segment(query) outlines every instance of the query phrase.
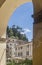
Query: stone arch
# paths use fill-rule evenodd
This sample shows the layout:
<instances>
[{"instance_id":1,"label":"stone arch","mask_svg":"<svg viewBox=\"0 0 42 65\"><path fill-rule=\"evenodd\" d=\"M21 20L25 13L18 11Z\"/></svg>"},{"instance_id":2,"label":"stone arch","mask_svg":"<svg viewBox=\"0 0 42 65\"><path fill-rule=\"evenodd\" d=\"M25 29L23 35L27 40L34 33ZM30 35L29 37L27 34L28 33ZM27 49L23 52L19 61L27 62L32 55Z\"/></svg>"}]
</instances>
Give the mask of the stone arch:
<instances>
[{"instance_id":1,"label":"stone arch","mask_svg":"<svg viewBox=\"0 0 42 65\"><path fill-rule=\"evenodd\" d=\"M23 4L27 2L32 2L32 0L19 0L15 1L17 0L13 0L9 1L11 0L6 0L4 4L1 6L0 11L0 16L1 14L0 18L1 22L0 25L0 29L1 33L0 31L0 37L6 36L4 34L6 30L8 21L13 12L13 10L14 12L16 8Z\"/></svg>"}]
</instances>

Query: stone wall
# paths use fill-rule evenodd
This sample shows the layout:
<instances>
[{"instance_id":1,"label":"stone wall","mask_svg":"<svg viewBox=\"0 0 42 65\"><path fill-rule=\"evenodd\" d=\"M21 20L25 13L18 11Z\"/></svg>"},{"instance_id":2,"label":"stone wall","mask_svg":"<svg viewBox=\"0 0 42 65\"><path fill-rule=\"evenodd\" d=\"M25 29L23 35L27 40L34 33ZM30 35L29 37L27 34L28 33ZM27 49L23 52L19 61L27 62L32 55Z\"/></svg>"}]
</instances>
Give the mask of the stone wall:
<instances>
[{"instance_id":1,"label":"stone wall","mask_svg":"<svg viewBox=\"0 0 42 65\"><path fill-rule=\"evenodd\" d=\"M34 33L33 38L34 36L33 47L33 65L42 65L42 22L38 22L40 23L35 23L34 26Z\"/></svg>"}]
</instances>

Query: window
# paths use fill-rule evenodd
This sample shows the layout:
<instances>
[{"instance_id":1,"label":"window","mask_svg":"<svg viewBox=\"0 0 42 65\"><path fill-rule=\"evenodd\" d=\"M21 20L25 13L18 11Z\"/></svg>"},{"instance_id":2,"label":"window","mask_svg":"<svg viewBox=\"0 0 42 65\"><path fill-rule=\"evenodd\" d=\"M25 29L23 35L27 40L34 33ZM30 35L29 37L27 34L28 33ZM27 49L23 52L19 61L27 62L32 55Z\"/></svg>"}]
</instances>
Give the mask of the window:
<instances>
[{"instance_id":1,"label":"window","mask_svg":"<svg viewBox=\"0 0 42 65\"><path fill-rule=\"evenodd\" d=\"M17 56L23 56L23 53L21 52L17 54L19 55Z\"/></svg>"},{"instance_id":2,"label":"window","mask_svg":"<svg viewBox=\"0 0 42 65\"><path fill-rule=\"evenodd\" d=\"M23 48L22 46L21 49Z\"/></svg>"},{"instance_id":3,"label":"window","mask_svg":"<svg viewBox=\"0 0 42 65\"><path fill-rule=\"evenodd\" d=\"M6 47L9 48L8 44Z\"/></svg>"},{"instance_id":4,"label":"window","mask_svg":"<svg viewBox=\"0 0 42 65\"><path fill-rule=\"evenodd\" d=\"M22 56L23 54L21 51L20 55Z\"/></svg>"},{"instance_id":5,"label":"window","mask_svg":"<svg viewBox=\"0 0 42 65\"><path fill-rule=\"evenodd\" d=\"M20 53L18 53L18 56L20 56Z\"/></svg>"},{"instance_id":6,"label":"window","mask_svg":"<svg viewBox=\"0 0 42 65\"><path fill-rule=\"evenodd\" d=\"M29 51L28 52L27 50L26 55L29 55Z\"/></svg>"},{"instance_id":7,"label":"window","mask_svg":"<svg viewBox=\"0 0 42 65\"><path fill-rule=\"evenodd\" d=\"M27 45L27 48L29 48L29 45Z\"/></svg>"},{"instance_id":8,"label":"window","mask_svg":"<svg viewBox=\"0 0 42 65\"><path fill-rule=\"evenodd\" d=\"M18 50L22 49L24 47L19 47Z\"/></svg>"}]
</instances>

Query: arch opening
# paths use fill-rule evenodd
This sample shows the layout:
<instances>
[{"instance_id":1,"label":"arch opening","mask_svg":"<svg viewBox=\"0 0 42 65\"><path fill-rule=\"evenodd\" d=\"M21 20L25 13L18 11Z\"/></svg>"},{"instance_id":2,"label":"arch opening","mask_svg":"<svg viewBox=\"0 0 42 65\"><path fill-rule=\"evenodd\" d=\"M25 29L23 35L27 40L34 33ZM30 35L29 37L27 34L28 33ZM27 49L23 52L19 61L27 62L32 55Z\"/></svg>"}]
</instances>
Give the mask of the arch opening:
<instances>
[{"instance_id":1,"label":"arch opening","mask_svg":"<svg viewBox=\"0 0 42 65\"><path fill-rule=\"evenodd\" d=\"M1 17L0 21L1 19L0 27L0 31L3 31L1 32L0 33L0 37L4 36L5 30L6 32L7 25L9 18L12 14L12 12L14 12L16 8L22 4L27 2L31 2L31 0L22 0L24 1L19 0L15 1L16 0L9 1L11 0L6 0L5 2L0 9L0 16L1 14L0 19ZM4 25L4 27L2 26ZM4 23L5 23L6 24L4 24Z\"/></svg>"},{"instance_id":2,"label":"arch opening","mask_svg":"<svg viewBox=\"0 0 42 65\"><path fill-rule=\"evenodd\" d=\"M25 43L30 43L29 47L31 47L31 49L30 49L31 52L29 52L29 55L31 55L30 57L28 56L29 59L30 60L32 59L32 41L33 41L33 20L31 16L32 16L33 13L33 5L32 2L29 2L21 5L13 11L15 10L10 18L8 24L10 30L11 29L11 33L7 35L7 38L9 42L8 42L11 45L11 40L13 41L12 43L15 41L15 42L20 42L20 41L23 41L22 43L24 43L24 41L25 41ZM25 35L26 36L26 39L25 40L23 40L23 38L22 39L20 37L19 38L17 37L18 34L16 32L18 32L21 33L22 36L24 36ZM21 59L25 59L23 57L22 58L17 56L14 58L19 60L19 58L20 58L20 61ZM18 29L18 31L16 30L13 31L13 29ZM13 60L13 56L15 56L13 55L13 56L11 56ZM13 34L13 32L15 31L15 33ZM11 39L10 39L10 36L11 36ZM13 52L10 52L14 54ZM18 41L16 41L17 39ZM22 53L20 55L22 55ZM9 32L6 32L9 33ZM28 54L28 51L27 54ZM29 39L27 40L27 39ZM27 58L27 56L26 57ZM16 60L16 61L18 61ZM13 23L12 22L13 22ZM18 27L18 28L17 27ZM12 31L13 31L13 32ZM16 33L16 34L15 33ZM12 35L11 35L12 34ZM15 35L14 35L15 34ZM10 36L9 36L10 35ZM24 44L25 45L25 44ZM18 53L19 54L19 53ZM10 56L9 56L10 57ZM17 58L18 57L18 58ZM32 64L31 64L32 65Z\"/></svg>"}]
</instances>

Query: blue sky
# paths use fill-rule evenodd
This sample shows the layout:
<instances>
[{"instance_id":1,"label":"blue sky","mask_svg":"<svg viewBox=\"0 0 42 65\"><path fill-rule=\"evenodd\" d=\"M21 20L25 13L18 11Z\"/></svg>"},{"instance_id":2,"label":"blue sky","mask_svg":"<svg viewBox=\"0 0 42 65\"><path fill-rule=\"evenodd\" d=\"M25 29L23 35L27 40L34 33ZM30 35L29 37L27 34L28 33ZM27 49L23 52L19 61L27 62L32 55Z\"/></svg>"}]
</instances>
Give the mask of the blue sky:
<instances>
[{"instance_id":1,"label":"blue sky","mask_svg":"<svg viewBox=\"0 0 42 65\"><path fill-rule=\"evenodd\" d=\"M33 18L31 16L33 13L33 5L31 2L27 3L26 3L17 8L13 13L9 20L8 24L11 28L12 25L16 25L17 27L17 25L21 27L21 28L25 31L20 33L23 34L25 33L30 42L33 37Z\"/></svg>"}]
</instances>

